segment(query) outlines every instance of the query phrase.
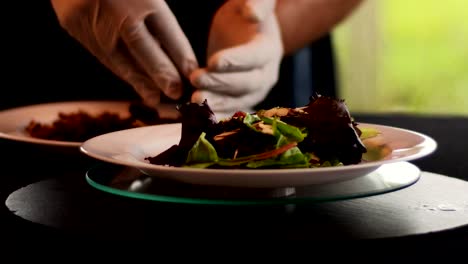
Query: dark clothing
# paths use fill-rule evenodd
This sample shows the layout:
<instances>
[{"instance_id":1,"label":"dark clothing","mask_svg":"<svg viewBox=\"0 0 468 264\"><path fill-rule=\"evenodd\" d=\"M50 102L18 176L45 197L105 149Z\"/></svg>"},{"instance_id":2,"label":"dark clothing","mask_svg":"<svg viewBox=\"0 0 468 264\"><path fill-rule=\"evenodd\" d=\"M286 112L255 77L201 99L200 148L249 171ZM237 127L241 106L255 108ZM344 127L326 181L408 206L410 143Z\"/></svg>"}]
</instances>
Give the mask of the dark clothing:
<instances>
[{"instance_id":1,"label":"dark clothing","mask_svg":"<svg viewBox=\"0 0 468 264\"><path fill-rule=\"evenodd\" d=\"M21 21L7 21L5 30L3 43L6 54L3 64L7 71L4 77L9 86L4 86L0 102L0 109L32 104L59 101L82 100L96 100L139 99L132 87L118 78L106 68L82 46L61 28L48 0L32 0L27 3L7 3L14 6L6 9L15 12L21 9ZM336 95L333 55L330 36L326 36L295 55L284 58L281 65L281 72L279 80L264 102L258 105L258 109L276 106L301 106L315 92L328 95ZM200 64L204 65L206 61L206 47L210 22L216 10L224 2L219 0L188 1L172 0L167 1L175 14L183 30L190 40ZM183 5L175 4L182 1Z\"/></svg>"}]
</instances>

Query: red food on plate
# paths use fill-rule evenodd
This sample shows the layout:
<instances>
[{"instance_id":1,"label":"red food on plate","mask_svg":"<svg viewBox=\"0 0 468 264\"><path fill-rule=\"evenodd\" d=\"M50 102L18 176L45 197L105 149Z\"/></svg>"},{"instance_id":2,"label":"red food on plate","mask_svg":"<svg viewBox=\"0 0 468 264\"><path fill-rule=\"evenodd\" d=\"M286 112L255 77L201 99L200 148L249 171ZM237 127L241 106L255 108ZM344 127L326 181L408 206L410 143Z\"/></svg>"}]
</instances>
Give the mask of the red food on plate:
<instances>
[{"instance_id":1,"label":"red food on plate","mask_svg":"<svg viewBox=\"0 0 468 264\"><path fill-rule=\"evenodd\" d=\"M69 113L60 112L57 118L51 123L42 123L32 119L25 128L25 132L32 137L44 139L61 141L82 142L93 137L103 134L120 130L150 125L179 122L177 119L169 119L161 118L156 111L140 103L134 102L129 105L130 116L126 117L121 117L118 112L105 111L97 115L92 115L84 110L79 110Z\"/></svg>"}]
</instances>

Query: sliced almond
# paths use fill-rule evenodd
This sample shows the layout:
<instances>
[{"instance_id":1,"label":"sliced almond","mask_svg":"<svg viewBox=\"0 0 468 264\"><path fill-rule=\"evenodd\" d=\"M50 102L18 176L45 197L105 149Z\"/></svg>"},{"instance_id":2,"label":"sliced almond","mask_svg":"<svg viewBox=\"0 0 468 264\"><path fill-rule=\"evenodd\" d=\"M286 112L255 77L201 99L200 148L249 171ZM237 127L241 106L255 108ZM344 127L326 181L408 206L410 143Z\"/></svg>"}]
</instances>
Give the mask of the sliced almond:
<instances>
[{"instance_id":1,"label":"sliced almond","mask_svg":"<svg viewBox=\"0 0 468 264\"><path fill-rule=\"evenodd\" d=\"M223 133L216 135L213 139L216 141L224 139L224 138L232 135L237 133L240 129L235 129L237 130L223 132Z\"/></svg>"}]
</instances>

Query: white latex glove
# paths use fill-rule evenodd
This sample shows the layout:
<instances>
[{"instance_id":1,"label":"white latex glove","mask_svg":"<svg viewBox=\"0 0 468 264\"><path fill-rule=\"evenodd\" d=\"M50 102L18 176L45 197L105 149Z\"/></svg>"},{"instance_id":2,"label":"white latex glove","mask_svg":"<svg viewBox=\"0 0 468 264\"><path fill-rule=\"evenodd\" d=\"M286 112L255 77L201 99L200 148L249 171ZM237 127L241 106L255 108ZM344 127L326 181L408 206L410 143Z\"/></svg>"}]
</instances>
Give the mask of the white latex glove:
<instances>
[{"instance_id":1,"label":"white latex glove","mask_svg":"<svg viewBox=\"0 0 468 264\"><path fill-rule=\"evenodd\" d=\"M132 85L137 92L148 106L153 107L159 104L161 91L170 98L177 99L182 96L183 90L180 72L188 79L190 74L198 65L194 51L172 12L164 0L139 0L135 1L125 0L51 0L54 9L61 25L68 33L76 39L118 76Z\"/></svg>"},{"instance_id":2,"label":"white latex glove","mask_svg":"<svg viewBox=\"0 0 468 264\"><path fill-rule=\"evenodd\" d=\"M224 118L239 110L251 112L253 107L264 99L270 90L278 80L279 68L283 53L283 47L280 30L274 11L276 0L228 0L217 12L213 19L209 37L207 54L208 58L207 68L199 69L193 72L190 78L193 85L198 88L192 95L192 102L201 102L206 98L208 104L219 117Z\"/></svg>"}]
</instances>

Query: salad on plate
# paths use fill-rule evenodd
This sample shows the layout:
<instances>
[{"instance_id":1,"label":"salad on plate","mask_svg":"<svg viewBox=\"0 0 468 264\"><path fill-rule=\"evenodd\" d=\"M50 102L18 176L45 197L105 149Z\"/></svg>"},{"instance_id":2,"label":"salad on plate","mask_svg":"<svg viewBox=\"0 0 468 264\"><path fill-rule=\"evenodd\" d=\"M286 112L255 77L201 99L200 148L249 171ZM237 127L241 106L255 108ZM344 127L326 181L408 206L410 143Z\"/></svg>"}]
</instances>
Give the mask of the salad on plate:
<instances>
[{"instance_id":1,"label":"salad on plate","mask_svg":"<svg viewBox=\"0 0 468 264\"><path fill-rule=\"evenodd\" d=\"M351 115L344 100L318 95L309 97L309 103L303 107L293 108L277 107L258 111L251 113L239 111L228 118L217 121L215 115L206 100L201 104L193 103L186 103L178 106L181 116L181 137L179 142L158 155L144 158L152 164L179 167L206 168L266 169L277 168L306 168L340 166L361 163L367 150L362 140L376 136L381 132L371 128L360 128Z\"/></svg>"}]
</instances>

